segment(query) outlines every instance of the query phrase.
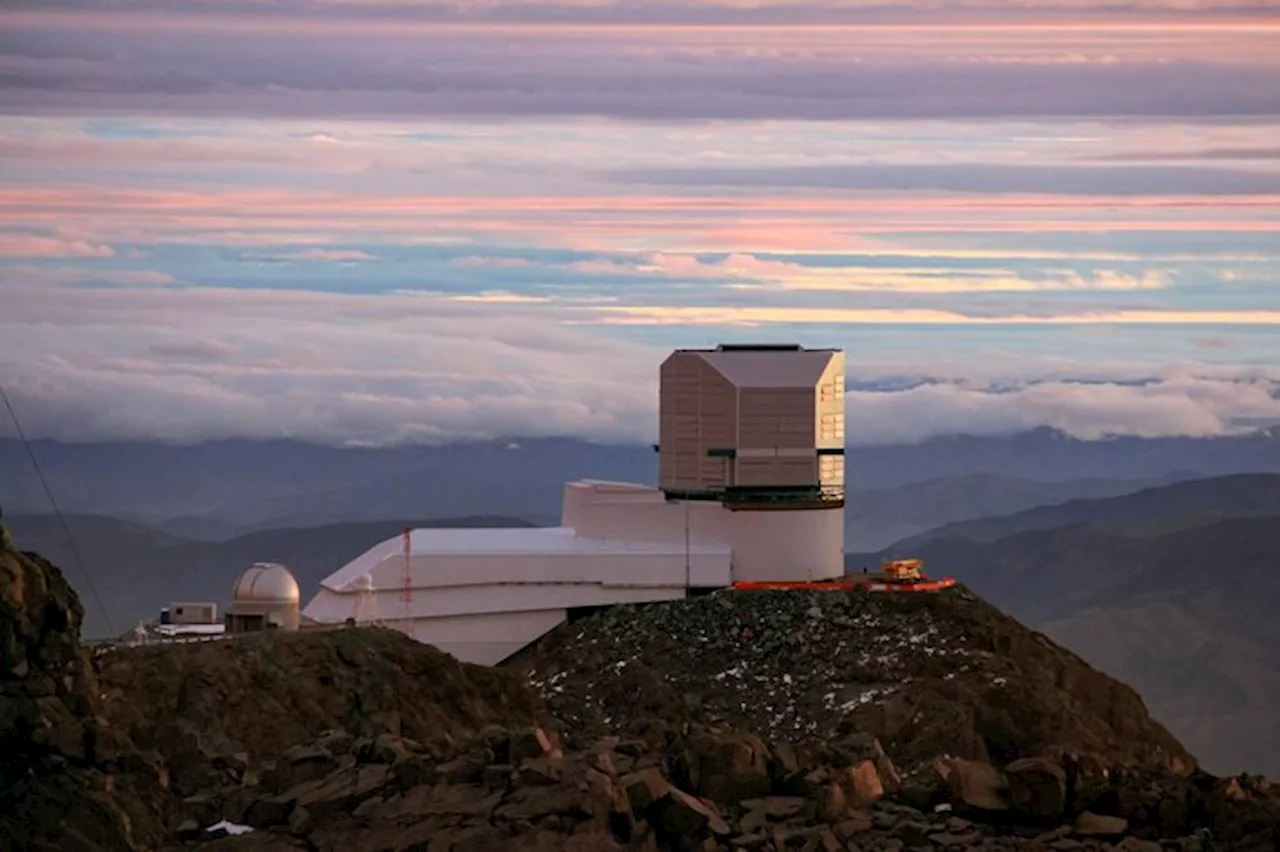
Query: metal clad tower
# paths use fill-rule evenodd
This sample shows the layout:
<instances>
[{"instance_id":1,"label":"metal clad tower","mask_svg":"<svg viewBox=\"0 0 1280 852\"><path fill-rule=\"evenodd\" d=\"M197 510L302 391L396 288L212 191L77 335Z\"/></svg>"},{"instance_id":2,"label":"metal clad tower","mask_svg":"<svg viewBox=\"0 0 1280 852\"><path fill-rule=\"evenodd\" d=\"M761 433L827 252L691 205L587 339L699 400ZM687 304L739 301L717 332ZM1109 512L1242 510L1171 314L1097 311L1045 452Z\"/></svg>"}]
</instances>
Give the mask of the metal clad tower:
<instances>
[{"instance_id":1,"label":"metal clad tower","mask_svg":"<svg viewBox=\"0 0 1280 852\"><path fill-rule=\"evenodd\" d=\"M735 580L797 580L826 579L843 574L844 442L844 352L833 349L809 350L793 344L722 345L712 350L676 350L661 366L659 484L669 500L715 501L732 510Z\"/></svg>"}]
</instances>

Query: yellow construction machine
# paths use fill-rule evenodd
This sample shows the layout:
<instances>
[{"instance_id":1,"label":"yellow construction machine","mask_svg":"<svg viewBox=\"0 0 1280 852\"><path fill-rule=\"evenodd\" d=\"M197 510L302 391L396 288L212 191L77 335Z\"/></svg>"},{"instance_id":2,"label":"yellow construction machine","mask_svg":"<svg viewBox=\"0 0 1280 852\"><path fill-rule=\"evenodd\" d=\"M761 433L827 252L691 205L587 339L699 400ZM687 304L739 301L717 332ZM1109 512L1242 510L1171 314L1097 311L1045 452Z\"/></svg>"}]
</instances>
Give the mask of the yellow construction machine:
<instances>
[{"instance_id":1,"label":"yellow construction machine","mask_svg":"<svg viewBox=\"0 0 1280 852\"><path fill-rule=\"evenodd\" d=\"M923 560L916 558L911 559L883 560L880 567L881 576L888 582L916 582L923 579Z\"/></svg>"}]
</instances>

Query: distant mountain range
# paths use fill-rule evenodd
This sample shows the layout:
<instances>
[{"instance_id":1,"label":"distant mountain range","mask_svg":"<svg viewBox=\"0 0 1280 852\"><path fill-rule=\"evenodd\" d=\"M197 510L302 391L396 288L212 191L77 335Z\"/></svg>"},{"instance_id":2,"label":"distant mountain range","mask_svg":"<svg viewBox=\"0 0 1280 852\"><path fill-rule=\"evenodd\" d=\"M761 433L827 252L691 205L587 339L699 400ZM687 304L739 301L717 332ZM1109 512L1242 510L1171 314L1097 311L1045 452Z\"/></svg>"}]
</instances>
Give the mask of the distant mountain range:
<instances>
[{"instance_id":1,"label":"distant mountain range","mask_svg":"<svg viewBox=\"0 0 1280 852\"><path fill-rule=\"evenodd\" d=\"M31 445L64 512L126 518L185 537L218 541L254 530L390 518L501 514L549 524L558 520L563 481L585 477L652 483L656 477L656 458L651 447L603 445L568 439L518 439L382 449L325 447L293 441L218 441L187 446L152 443L68 444L41 440ZM1076 498L1119 494L1157 483L1245 472L1280 472L1280 433L1213 439L1114 439L1084 442L1046 428L1008 437L945 437L914 444L846 448L851 547L873 549L939 525ZM0 504L10 511L45 513L50 507L20 443L0 439Z\"/></svg>"},{"instance_id":2,"label":"distant mountain range","mask_svg":"<svg viewBox=\"0 0 1280 852\"><path fill-rule=\"evenodd\" d=\"M877 490L849 490L846 496L846 549L853 551L878 550L906 538L961 522L979 519L994 523L991 516L1004 516L1034 507L1054 505L1078 498L1105 497L1130 493L1146 487L1177 481L1189 475L1184 471L1175 471L1153 480L1114 478L1073 479L1049 482L1037 481L992 473L969 473Z\"/></svg>"},{"instance_id":3,"label":"distant mountain range","mask_svg":"<svg viewBox=\"0 0 1280 852\"><path fill-rule=\"evenodd\" d=\"M1073 499L996 517L987 517L939 526L899 544L910 549L933 539L957 538L980 542L992 542L1024 532L1081 524L1085 524L1130 534L1170 532L1195 527L1220 518L1280 515L1280 474L1238 474L1230 476L1174 483L1159 487L1132 489L1130 493L1104 499ZM1099 491L1120 484L1113 482L1102 482Z\"/></svg>"},{"instance_id":4,"label":"distant mountain range","mask_svg":"<svg viewBox=\"0 0 1280 852\"><path fill-rule=\"evenodd\" d=\"M1280 608L1280 475L1241 475L1172 484L1116 498L1073 501L1007 516L952 525L895 545L882 554L850 554L846 562L854 569L886 555L922 557L930 574L956 576L995 605L1077 651L1092 664L1136 687L1155 714L1213 770L1280 773L1280 621L1274 615Z\"/></svg>"}]
</instances>

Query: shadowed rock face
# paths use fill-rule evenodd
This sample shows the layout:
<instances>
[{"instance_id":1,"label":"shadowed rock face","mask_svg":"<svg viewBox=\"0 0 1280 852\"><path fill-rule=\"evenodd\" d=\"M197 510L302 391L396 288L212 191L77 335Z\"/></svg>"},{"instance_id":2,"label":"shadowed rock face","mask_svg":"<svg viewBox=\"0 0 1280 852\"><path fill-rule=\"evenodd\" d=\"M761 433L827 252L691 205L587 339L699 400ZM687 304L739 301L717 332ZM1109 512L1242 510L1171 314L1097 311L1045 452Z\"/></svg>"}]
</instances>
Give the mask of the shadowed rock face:
<instances>
[{"instance_id":1,"label":"shadowed rock face","mask_svg":"<svg viewBox=\"0 0 1280 852\"><path fill-rule=\"evenodd\" d=\"M163 838L167 800L164 771L159 757L142 755L124 733L102 718L97 677L77 637L84 609L58 569L35 555L0 549L0 849L74 849L148 848Z\"/></svg>"},{"instance_id":2,"label":"shadowed rock face","mask_svg":"<svg viewBox=\"0 0 1280 852\"><path fill-rule=\"evenodd\" d=\"M81 607L56 567L10 550L0 555L0 631L4 800L0 800L0 848L102 850L179 848L340 850L885 849L921 848L1154 850L1157 838L1180 850L1275 848L1280 794L1262 779L1217 779L1192 769L1190 757L1145 715L1133 693L965 594L898 602L800 594L733 595L605 612L564 627L505 671L468 666L390 631L358 629L271 634L200 644L96 650L91 664L76 642ZM226 820L244 835L208 829Z\"/></svg>"},{"instance_id":3,"label":"shadowed rock face","mask_svg":"<svg viewBox=\"0 0 1280 852\"><path fill-rule=\"evenodd\" d=\"M329 630L248 635L228 641L115 649L103 656L100 673L106 713L145 747L158 749L169 757L174 791L185 797L203 790L223 772L215 764L271 760L292 746L310 742L326 730L341 729L355 736L372 737L382 734L429 742L467 736L490 723L529 724L540 720L541 702L504 671L462 664L447 655L390 630Z\"/></svg>"}]
</instances>

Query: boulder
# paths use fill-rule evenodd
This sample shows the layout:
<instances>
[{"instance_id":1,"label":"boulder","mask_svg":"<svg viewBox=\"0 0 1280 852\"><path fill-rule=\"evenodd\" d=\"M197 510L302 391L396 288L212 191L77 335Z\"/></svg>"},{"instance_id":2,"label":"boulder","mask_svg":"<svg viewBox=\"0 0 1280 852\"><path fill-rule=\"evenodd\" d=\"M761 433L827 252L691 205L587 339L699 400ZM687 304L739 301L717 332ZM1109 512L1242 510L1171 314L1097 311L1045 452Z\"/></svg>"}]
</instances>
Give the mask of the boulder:
<instances>
[{"instance_id":1,"label":"boulder","mask_svg":"<svg viewBox=\"0 0 1280 852\"><path fill-rule=\"evenodd\" d=\"M433 783L437 777L436 766L428 757L414 755L392 765L391 772L402 792L421 784Z\"/></svg>"},{"instance_id":2,"label":"boulder","mask_svg":"<svg viewBox=\"0 0 1280 852\"><path fill-rule=\"evenodd\" d=\"M1125 834L1128 828L1128 821L1120 817L1101 815L1088 811L1084 811L1078 816L1074 825L1073 833L1078 836L1085 837L1118 837Z\"/></svg>"},{"instance_id":3,"label":"boulder","mask_svg":"<svg viewBox=\"0 0 1280 852\"><path fill-rule=\"evenodd\" d=\"M296 803L296 797L288 794L269 796L258 799L253 802L243 816L244 821L253 827L264 828L287 823Z\"/></svg>"},{"instance_id":4,"label":"boulder","mask_svg":"<svg viewBox=\"0 0 1280 852\"><path fill-rule=\"evenodd\" d=\"M1034 819L1047 821L1059 819L1065 811L1067 788L1065 771L1057 763L1048 759L1032 757L1015 761L1004 767L1011 805L1018 813Z\"/></svg>"},{"instance_id":5,"label":"boulder","mask_svg":"<svg viewBox=\"0 0 1280 852\"><path fill-rule=\"evenodd\" d=\"M477 783L481 781L486 767L490 764L484 755L477 752L469 752L458 756L451 760L437 766L435 771L441 779L449 783Z\"/></svg>"},{"instance_id":6,"label":"boulder","mask_svg":"<svg viewBox=\"0 0 1280 852\"><path fill-rule=\"evenodd\" d=\"M909 846L921 846L929 844L929 835L934 829L925 821L908 819L900 821L892 828L893 835Z\"/></svg>"},{"instance_id":7,"label":"boulder","mask_svg":"<svg viewBox=\"0 0 1280 852\"><path fill-rule=\"evenodd\" d=\"M516 771L516 776L519 783L523 785L548 785L558 783L562 776L562 761L544 757L525 759ZM511 767L506 767L509 775Z\"/></svg>"},{"instance_id":8,"label":"boulder","mask_svg":"<svg viewBox=\"0 0 1280 852\"><path fill-rule=\"evenodd\" d=\"M313 819L319 820L329 814L350 811L367 798L391 788L395 785L395 778L390 767L380 764L368 764L337 772L326 778L306 783L294 788L280 798L294 800L297 806L306 807Z\"/></svg>"},{"instance_id":9,"label":"boulder","mask_svg":"<svg viewBox=\"0 0 1280 852\"><path fill-rule=\"evenodd\" d=\"M328 750L318 745L298 745L285 750L282 763L288 768L282 771L277 768L287 784L292 785L324 777L336 770L338 765L337 761Z\"/></svg>"},{"instance_id":10,"label":"boulder","mask_svg":"<svg viewBox=\"0 0 1280 852\"><path fill-rule=\"evenodd\" d=\"M874 761L870 759L865 759L856 765L847 767L842 772L840 778L848 804L856 808L870 807L884 796L885 791Z\"/></svg>"},{"instance_id":11,"label":"boulder","mask_svg":"<svg viewBox=\"0 0 1280 852\"><path fill-rule=\"evenodd\" d=\"M526 759L550 756L561 756L562 752L553 737L544 729L537 727L530 727L517 732L511 736L509 762L516 766Z\"/></svg>"},{"instance_id":12,"label":"boulder","mask_svg":"<svg viewBox=\"0 0 1280 852\"><path fill-rule=\"evenodd\" d=\"M982 811L1002 811L1010 809L1006 799L1007 787L1006 781L998 769L984 762L960 759L956 759L949 762L946 780L953 803Z\"/></svg>"},{"instance_id":13,"label":"boulder","mask_svg":"<svg viewBox=\"0 0 1280 852\"><path fill-rule=\"evenodd\" d=\"M735 732L702 732L687 738L683 759L683 768L691 789L698 795L716 800L735 801L767 794L773 786L769 771L769 753L761 739L754 735Z\"/></svg>"},{"instance_id":14,"label":"boulder","mask_svg":"<svg viewBox=\"0 0 1280 852\"><path fill-rule=\"evenodd\" d=\"M481 775L481 785L489 789L504 789L509 786L515 774L515 768L507 764L492 764L485 767ZM533 780L535 776L531 772L528 783L540 783ZM546 783L554 783L553 780Z\"/></svg>"},{"instance_id":15,"label":"boulder","mask_svg":"<svg viewBox=\"0 0 1280 852\"><path fill-rule=\"evenodd\" d=\"M742 806L752 811L759 810L768 818L774 820L785 820L798 815L811 803L803 797L787 796L768 796L760 799L746 800L741 802Z\"/></svg>"},{"instance_id":16,"label":"boulder","mask_svg":"<svg viewBox=\"0 0 1280 852\"><path fill-rule=\"evenodd\" d=\"M407 757L410 753L410 748L400 737L384 733L377 736L374 740L368 754L370 761L388 764L393 764L397 761Z\"/></svg>"},{"instance_id":17,"label":"boulder","mask_svg":"<svg viewBox=\"0 0 1280 852\"><path fill-rule=\"evenodd\" d=\"M713 805L671 786L666 796L655 803L650 810L650 819L661 838L682 840L710 835L725 837L732 833L730 828Z\"/></svg>"},{"instance_id":18,"label":"boulder","mask_svg":"<svg viewBox=\"0 0 1280 852\"><path fill-rule=\"evenodd\" d=\"M838 839L847 844L857 836L870 831L874 828L874 822L869 813L862 811L854 811L849 817L834 826L834 832Z\"/></svg>"},{"instance_id":19,"label":"boulder","mask_svg":"<svg viewBox=\"0 0 1280 852\"><path fill-rule=\"evenodd\" d=\"M628 775L619 780L618 785L627 796L634 814L638 817L645 815L653 803L665 797L670 789L669 783L656 768L648 768Z\"/></svg>"}]
</instances>

